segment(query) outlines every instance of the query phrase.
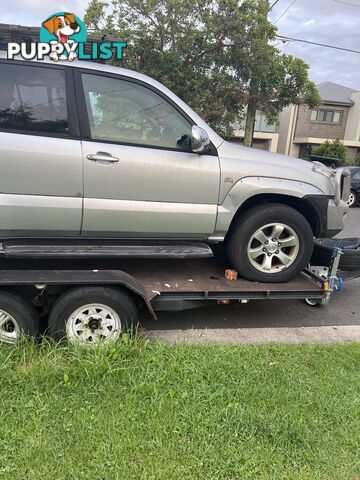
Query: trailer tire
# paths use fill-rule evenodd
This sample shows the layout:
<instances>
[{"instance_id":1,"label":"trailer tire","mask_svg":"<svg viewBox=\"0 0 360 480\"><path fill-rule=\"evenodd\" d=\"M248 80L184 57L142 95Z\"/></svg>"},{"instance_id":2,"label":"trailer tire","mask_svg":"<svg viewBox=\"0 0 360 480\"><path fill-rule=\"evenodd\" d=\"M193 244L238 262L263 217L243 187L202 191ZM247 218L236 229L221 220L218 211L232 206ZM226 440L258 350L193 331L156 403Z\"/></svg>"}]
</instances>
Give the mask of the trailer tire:
<instances>
[{"instance_id":1,"label":"trailer tire","mask_svg":"<svg viewBox=\"0 0 360 480\"><path fill-rule=\"evenodd\" d=\"M323 306L321 300L317 300L308 298L305 298L304 301L308 306L314 307L316 308L321 307Z\"/></svg>"},{"instance_id":2,"label":"trailer tire","mask_svg":"<svg viewBox=\"0 0 360 480\"><path fill-rule=\"evenodd\" d=\"M22 337L28 337L32 338L36 337L39 331L39 319L36 309L20 295L4 291L0 291L0 342L16 345Z\"/></svg>"},{"instance_id":3,"label":"trailer tire","mask_svg":"<svg viewBox=\"0 0 360 480\"><path fill-rule=\"evenodd\" d=\"M122 333L136 325L137 317L137 309L132 297L127 291L117 288L97 286L90 286L71 289L62 294L56 301L49 315L48 332L51 337L58 341L66 339L71 343L81 343L92 344L118 340Z\"/></svg>"}]
</instances>

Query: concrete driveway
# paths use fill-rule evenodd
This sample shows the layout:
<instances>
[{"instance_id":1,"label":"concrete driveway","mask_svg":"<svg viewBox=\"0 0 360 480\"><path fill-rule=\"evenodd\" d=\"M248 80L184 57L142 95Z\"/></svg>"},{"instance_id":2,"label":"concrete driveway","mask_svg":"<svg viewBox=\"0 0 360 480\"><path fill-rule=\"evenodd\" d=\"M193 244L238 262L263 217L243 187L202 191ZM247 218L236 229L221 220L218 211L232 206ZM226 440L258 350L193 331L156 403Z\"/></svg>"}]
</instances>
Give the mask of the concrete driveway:
<instances>
[{"instance_id":1,"label":"concrete driveway","mask_svg":"<svg viewBox=\"0 0 360 480\"><path fill-rule=\"evenodd\" d=\"M160 312L156 321L147 317L141 319L144 335L150 338L157 338L173 343L180 341L191 341L199 343L252 343L256 344L270 342L293 343L305 343L309 342L324 343L360 341L360 279L345 282L343 291L333 297L330 304L326 307L311 307L300 301L279 301L271 300L253 301L248 304L226 305L221 305L174 313ZM360 237L360 207L349 211L346 228L340 236L345 237Z\"/></svg>"}]
</instances>

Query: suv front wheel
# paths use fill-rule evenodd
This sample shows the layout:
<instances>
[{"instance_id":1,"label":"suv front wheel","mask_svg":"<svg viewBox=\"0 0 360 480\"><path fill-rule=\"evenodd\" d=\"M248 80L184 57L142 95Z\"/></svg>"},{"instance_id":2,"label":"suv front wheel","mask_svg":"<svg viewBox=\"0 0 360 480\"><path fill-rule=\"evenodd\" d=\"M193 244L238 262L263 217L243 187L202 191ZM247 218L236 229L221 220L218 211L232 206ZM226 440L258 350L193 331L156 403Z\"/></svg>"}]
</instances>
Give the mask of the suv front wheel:
<instances>
[{"instance_id":1,"label":"suv front wheel","mask_svg":"<svg viewBox=\"0 0 360 480\"><path fill-rule=\"evenodd\" d=\"M242 277L253 281L278 283L288 281L297 276L306 266L310 259L313 248L313 232L305 217L296 210L285 205L273 203L251 208L239 216L230 234L227 245L227 251L229 259L234 267Z\"/></svg>"}]
</instances>

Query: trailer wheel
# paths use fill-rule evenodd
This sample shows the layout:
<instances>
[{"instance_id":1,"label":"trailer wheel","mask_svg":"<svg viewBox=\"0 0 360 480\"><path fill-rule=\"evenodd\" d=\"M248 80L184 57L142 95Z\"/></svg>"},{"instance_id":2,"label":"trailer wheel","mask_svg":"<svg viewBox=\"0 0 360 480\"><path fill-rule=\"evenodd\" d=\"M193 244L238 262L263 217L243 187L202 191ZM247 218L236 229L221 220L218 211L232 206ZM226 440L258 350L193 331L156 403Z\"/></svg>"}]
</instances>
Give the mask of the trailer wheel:
<instances>
[{"instance_id":1,"label":"trailer wheel","mask_svg":"<svg viewBox=\"0 0 360 480\"><path fill-rule=\"evenodd\" d=\"M48 330L50 335L56 340L66 339L71 343L79 343L94 344L118 340L123 332L135 325L137 316L137 309L131 296L125 291L109 287L97 287L82 287L73 289L62 294L56 301L49 315Z\"/></svg>"},{"instance_id":2,"label":"trailer wheel","mask_svg":"<svg viewBox=\"0 0 360 480\"><path fill-rule=\"evenodd\" d=\"M39 328L39 324L38 315L34 307L21 296L7 292L0 292L0 342L8 344L16 345L23 336L34 337L38 334Z\"/></svg>"},{"instance_id":3,"label":"trailer wheel","mask_svg":"<svg viewBox=\"0 0 360 480\"><path fill-rule=\"evenodd\" d=\"M319 300L307 298L304 299L304 300L306 304L312 307L321 307L322 305L321 301Z\"/></svg>"}]
</instances>

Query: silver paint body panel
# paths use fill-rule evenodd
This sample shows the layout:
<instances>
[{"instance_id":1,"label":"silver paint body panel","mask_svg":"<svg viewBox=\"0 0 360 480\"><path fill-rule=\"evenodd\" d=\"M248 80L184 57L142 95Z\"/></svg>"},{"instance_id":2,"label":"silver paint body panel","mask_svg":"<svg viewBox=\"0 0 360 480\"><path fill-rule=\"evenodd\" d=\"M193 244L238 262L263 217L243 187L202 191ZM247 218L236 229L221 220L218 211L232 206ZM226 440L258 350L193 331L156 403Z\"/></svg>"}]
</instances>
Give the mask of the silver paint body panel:
<instances>
[{"instance_id":1,"label":"silver paint body panel","mask_svg":"<svg viewBox=\"0 0 360 480\"><path fill-rule=\"evenodd\" d=\"M321 191L311 185L293 180L289 180L266 177L245 177L238 181L226 196L223 202L218 209L218 214L216 226L215 237L224 238L228 230L232 220L239 207L247 200L255 195L268 194L274 194L285 195L298 198L302 198L306 195L322 195Z\"/></svg>"},{"instance_id":2,"label":"silver paint body panel","mask_svg":"<svg viewBox=\"0 0 360 480\"><path fill-rule=\"evenodd\" d=\"M3 237L10 237L33 236L39 237L48 236L74 236L79 235L82 215L82 199L71 197L61 197L34 195L0 194L0 232Z\"/></svg>"},{"instance_id":3,"label":"silver paint body panel","mask_svg":"<svg viewBox=\"0 0 360 480\"><path fill-rule=\"evenodd\" d=\"M80 141L31 135L0 132L0 233L2 237L15 236L51 236L57 233L61 236L69 236L80 235L82 216L82 206L83 184L81 149Z\"/></svg>"},{"instance_id":4,"label":"silver paint body panel","mask_svg":"<svg viewBox=\"0 0 360 480\"><path fill-rule=\"evenodd\" d=\"M118 200L88 198L84 199L84 223L83 236L90 236L125 237L143 237L152 238L171 237L188 238L193 237L206 238L214 229L217 209L216 205L141 201Z\"/></svg>"},{"instance_id":5,"label":"silver paint body panel","mask_svg":"<svg viewBox=\"0 0 360 480\"><path fill-rule=\"evenodd\" d=\"M325 176L313 171L313 166L311 162L306 161L296 158L252 148L246 147L228 142L223 142L218 151L221 163L221 183L220 188L219 203L222 204L225 199L227 194L232 190L239 180L248 177L270 178L300 182L314 187L318 194L334 195L334 189L331 183Z\"/></svg>"},{"instance_id":6,"label":"silver paint body panel","mask_svg":"<svg viewBox=\"0 0 360 480\"><path fill-rule=\"evenodd\" d=\"M59 196L60 197L82 197L83 188L82 183L82 170L81 147L80 141L75 140L35 135L0 132L0 193Z\"/></svg>"},{"instance_id":7,"label":"silver paint body panel","mask_svg":"<svg viewBox=\"0 0 360 480\"><path fill-rule=\"evenodd\" d=\"M100 231L112 236L157 236L161 234L192 236L199 235L206 239L214 230L216 218L220 175L219 158L215 156L140 147L108 144L93 142L83 142L84 188L84 214L82 231L83 235L99 235ZM87 154L105 151L118 158L119 162L115 163L101 164L87 159Z\"/></svg>"},{"instance_id":8,"label":"silver paint body panel","mask_svg":"<svg viewBox=\"0 0 360 480\"><path fill-rule=\"evenodd\" d=\"M340 201L339 205L336 205L334 200L329 200L328 209L328 229L331 230L338 230L338 229L342 230L345 226L346 215L349 209L347 203L343 200Z\"/></svg>"}]
</instances>

